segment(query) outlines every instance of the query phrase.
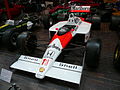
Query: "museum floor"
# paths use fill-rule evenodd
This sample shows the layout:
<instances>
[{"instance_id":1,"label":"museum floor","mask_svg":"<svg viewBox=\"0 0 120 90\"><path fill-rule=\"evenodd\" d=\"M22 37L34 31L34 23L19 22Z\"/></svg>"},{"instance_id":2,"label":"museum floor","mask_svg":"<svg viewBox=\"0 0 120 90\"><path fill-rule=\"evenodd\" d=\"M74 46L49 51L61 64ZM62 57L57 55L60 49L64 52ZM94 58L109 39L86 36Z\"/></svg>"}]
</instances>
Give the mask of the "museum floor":
<instances>
[{"instance_id":1,"label":"museum floor","mask_svg":"<svg viewBox=\"0 0 120 90\"><path fill-rule=\"evenodd\" d=\"M21 89L22 90L120 90L120 73L116 70L114 68L112 63L115 46L118 40L118 37L115 31L110 31L108 28L108 23L102 23L101 28L101 29L102 30L92 31L92 37L96 38L100 38L102 41L102 50L101 54L99 67L95 70L91 70L87 67L85 65L83 72L81 83L79 86L69 83L54 79L45 77L45 79L41 80L35 78L34 74L32 74L21 71L10 69L9 66L17 60L20 55L17 51L11 52L7 51L6 49L1 46L0 53L0 70L3 68L7 69L13 72L11 83L3 82L5 81L0 80L0 90L8 90L12 83L16 83ZM38 30L36 30L35 33L37 33L38 38L41 39L48 40L48 30L40 29ZM37 57L41 56L44 52L45 48L37 48L37 49L34 54L31 55ZM44 43L48 43L45 41L41 42ZM75 59L76 58L71 58L71 60ZM76 55L75 53L74 56ZM74 78L73 76L72 78Z\"/></svg>"}]
</instances>

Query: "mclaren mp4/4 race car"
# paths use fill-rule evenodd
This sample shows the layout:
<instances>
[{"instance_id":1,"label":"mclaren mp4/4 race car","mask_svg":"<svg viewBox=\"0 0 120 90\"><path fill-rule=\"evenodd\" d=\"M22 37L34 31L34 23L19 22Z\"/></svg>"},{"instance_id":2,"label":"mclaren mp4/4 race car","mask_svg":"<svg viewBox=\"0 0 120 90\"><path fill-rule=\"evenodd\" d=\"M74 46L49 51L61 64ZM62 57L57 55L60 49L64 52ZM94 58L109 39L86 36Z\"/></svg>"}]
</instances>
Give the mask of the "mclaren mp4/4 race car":
<instances>
[{"instance_id":1,"label":"mclaren mp4/4 race car","mask_svg":"<svg viewBox=\"0 0 120 90\"><path fill-rule=\"evenodd\" d=\"M69 17L68 21L63 21L59 22L54 25L49 29L51 38L52 38L42 58L41 59L39 58L29 56L21 55L17 61L10 66L12 68L21 70L33 73L35 73L36 78L42 79L46 76L62 80L70 82L77 84L80 84L80 81L84 64L84 61L86 61L86 65L92 67L97 67L98 65L101 48L101 40L99 39L93 39L89 40L90 34L91 23L83 21L78 17L74 16L74 14L70 14ZM57 62L56 60L67 46L71 43L69 42L75 42L73 43L78 44L82 43L80 46L85 48L85 50L82 61L82 66L71 64L61 62ZM19 48L24 51L27 49L26 51L29 51L30 47L22 47L28 44L30 44L29 42L30 35L29 37L26 35L29 35L28 32L23 32L22 34L18 36L18 38ZM22 44L19 43L21 42ZM26 41L27 40L29 41Z\"/></svg>"}]
</instances>

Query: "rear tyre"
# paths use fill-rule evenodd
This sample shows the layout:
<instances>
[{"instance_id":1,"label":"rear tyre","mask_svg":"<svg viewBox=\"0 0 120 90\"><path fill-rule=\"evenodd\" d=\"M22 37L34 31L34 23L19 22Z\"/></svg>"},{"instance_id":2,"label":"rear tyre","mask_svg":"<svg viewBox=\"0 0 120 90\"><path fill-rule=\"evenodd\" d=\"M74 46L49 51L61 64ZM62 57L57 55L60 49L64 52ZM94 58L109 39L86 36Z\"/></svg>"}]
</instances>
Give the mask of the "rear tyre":
<instances>
[{"instance_id":1,"label":"rear tyre","mask_svg":"<svg viewBox=\"0 0 120 90\"><path fill-rule=\"evenodd\" d=\"M29 54L33 53L37 45L36 41L37 43L37 39L36 36L31 33L33 32L24 32L20 34L17 39L17 43L15 44L17 44L17 48L18 48L20 53L23 54Z\"/></svg>"},{"instance_id":2,"label":"rear tyre","mask_svg":"<svg viewBox=\"0 0 120 90\"><path fill-rule=\"evenodd\" d=\"M110 10L98 10L98 14L99 13L101 17L101 21L104 22L109 22L112 14L112 11Z\"/></svg>"},{"instance_id":3,"label":"rear tyre","mask_svg":"<svg viewBox=\"0 0 120 90\"><path fill-rule=\"evenodd\" d=\"M120 16L115 16L114 14L111 18L110 27L109 25L110 30L118 30L118 27L120 23Z\"/></svg>"},{"instance_id":4,"label":"rear tyre","mask_svg":"<svg viewBox=\"0 0 120 90\"><path fill-rule=\"evenodd\" d=\"M86 54L85 61L87 66L90 67L95 68L93 67L98 67L100 54L101 50L101 40L99 39L93 39L89 41L88 42L86 46Z\"/></svg>"},{"instance_id":5,"label":"rear tyre","mask_svg":"<svg viewBox=\"0 0 120 90\"><path fill-rule=\"evenodd\" d=\"M92 27L91 28L95 30L100 30L101 24L101 17L97 15L94 15L92 18L92 22L91 20L92 24Z\"/></svg>"},{"instance_id":6,"label":"rear tyre","mask_svg":"<svg viewBox=\"0 0 120 90\"><path fill-rule=\"evenodd\" d=\"M114 53L113 64L117 70L118 69L120 68L120 40L116 46Z\"/></svg>"}]
</instances>

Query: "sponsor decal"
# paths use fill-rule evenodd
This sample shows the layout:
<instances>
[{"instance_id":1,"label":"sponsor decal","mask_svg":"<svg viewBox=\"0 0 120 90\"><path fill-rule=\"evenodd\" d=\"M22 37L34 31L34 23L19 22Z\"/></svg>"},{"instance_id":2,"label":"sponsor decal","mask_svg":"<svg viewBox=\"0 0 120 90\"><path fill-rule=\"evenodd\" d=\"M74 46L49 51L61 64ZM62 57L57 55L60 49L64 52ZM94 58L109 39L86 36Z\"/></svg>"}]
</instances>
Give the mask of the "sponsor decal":
<instances>
[{"instance_id":1,"label":"sponsor decal","mask_svg":"<svg viewBox=\"0 0 120 90\"><path fill-rule=\"evenodd\" d=\"M47 53L47 56L51 57L54 56L55 52L51 50L50 49Z\"/></svg>"},{"instance_id":2,"label":"sponsor decal","mask_svg":"<svg viewBox=\"0 0 120 90\"><path fill-rule=\"evenodd\" d=\"M77 66L75 65L70 65L62 63L59 64L60 67L64 67L72 69L77 69Z\"/></svg>"},{"instance_id":3,"label":"sponsor decal","mask_svg":"<svg viewBox=\"0 0 120 90\"><path fill-rule=\"evenodd\" d=\"M73 8L72 6L70 12L90 12L90 6L74 6Z\"/></svg>"},{"instance_id":4,"label":"sponsor decal","mask_svg":"<svg viewBox=\"0 0 120 90\"><path fill-rule=\"evenodd\" d=\"M44 57L44 58L48 58L53 59L52 57L54 56L55 52L51 50L49 50L45 56Z\"/></svg>"},{"instance_id":5,"label":"sponsor decal","mask_svg":"<svg viewBox=\"0 0 120 90\"><path fill-rule=\"evenodd\" d=\"M48 48L54 48L58 50L59 52L60 50L60 48L54 44L53 45L49 45Z\"/></svg>"},{"instance_id":6,"label":"sponsor decal","mask_svg":"<svg viewBox=\"0 0 120 90\"><path fill-rule=\"evenodd\" d=\"M45 55L44 58L48 58L53 59L52 57Z\"/></svg>"},{"instance_id":7,"label":"sponsor decal","mask_svg":"<svg viewBox=\"0 0 120 90\"><path fill-rule=\"evenodd\" d=\"M43 59L42 64L43 65L47 66L49 61L48 59Z\"/></svg>"},{"instance_id":8,"label":"sponsor decal","mask_svg":"<svg viewBox=\"0 0 120 90\"><path fill-rule=\"evenodd\" d=\"M41 67L39 70L39 72L41 72L45 71L45 68Z\"/></svg>"},{"instance_id":9,"label":"sponsor decal","mask_svg":"<svg viewBox=\"0 0 120 90\"><path fill-rule=\"evenodd\" d=\"M84 6L74 6L76 7L71 7L71 10L90 10L90 7L86 6L82 7Z\"/></svg>"},{"instance_id":10,"label":"sponsor decal","mask_svg":"<svg viewBox=\"0 0 120 90\"><path fill-rule=\"evenodd\" d=\"M24 59L32 60L37 61L38 61L38 59L25 56Z\"/></svg>"}]
</instances>

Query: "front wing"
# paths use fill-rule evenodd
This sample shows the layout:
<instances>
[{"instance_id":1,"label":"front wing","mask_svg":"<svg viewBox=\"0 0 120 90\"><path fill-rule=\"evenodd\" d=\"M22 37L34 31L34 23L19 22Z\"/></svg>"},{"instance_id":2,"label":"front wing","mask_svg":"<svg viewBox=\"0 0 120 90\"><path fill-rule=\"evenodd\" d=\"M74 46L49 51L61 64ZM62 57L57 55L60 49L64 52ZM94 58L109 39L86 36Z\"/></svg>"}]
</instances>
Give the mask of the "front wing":
<instances>
[{"instance_id":1,"label":"front wing","mask_svg":"<svg viewBox=\"0 0 120 90\"><path fill-rule=\"evenodd\" d=\"M73 83L78 84L80 84L81 77L83 68L83 66L81 66L70 64L59 62L55 62L54 64L45 75L45 76L54 78L62 80ZM42 59L34 57L27 56L21 55L17 61L10 66L12 68L25 71L32 73L36 73L38 68L39 68L40 63L42 60Z\"/></svg>"}]
</instances>

